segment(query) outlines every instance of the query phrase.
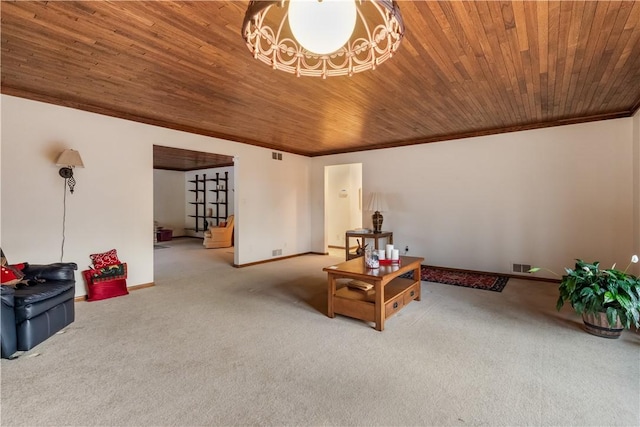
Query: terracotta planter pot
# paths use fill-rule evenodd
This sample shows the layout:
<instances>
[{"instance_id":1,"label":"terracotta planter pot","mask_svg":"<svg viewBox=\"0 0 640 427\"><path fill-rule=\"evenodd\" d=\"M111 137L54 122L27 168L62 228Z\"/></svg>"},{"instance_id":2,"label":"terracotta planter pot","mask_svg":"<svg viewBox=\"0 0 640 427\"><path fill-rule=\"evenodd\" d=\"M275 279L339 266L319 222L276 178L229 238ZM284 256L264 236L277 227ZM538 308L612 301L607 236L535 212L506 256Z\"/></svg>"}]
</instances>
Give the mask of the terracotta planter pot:
<instances>
[{"instance_id":1,"label":"terracotta planter pot","mask_svg":"<svg viewBox=\"0 0 640 427\"><path fill-rule=\"evenodd\" d=\"M600 337L614 339L619 338L624 328L623 327L619 319L616 320L616 323L613 328L609 324L606 313L600 312L601 313L589 314L583 313L582 316L585 326L585 330L589 333Z\"/></svg>"}]
</instances>

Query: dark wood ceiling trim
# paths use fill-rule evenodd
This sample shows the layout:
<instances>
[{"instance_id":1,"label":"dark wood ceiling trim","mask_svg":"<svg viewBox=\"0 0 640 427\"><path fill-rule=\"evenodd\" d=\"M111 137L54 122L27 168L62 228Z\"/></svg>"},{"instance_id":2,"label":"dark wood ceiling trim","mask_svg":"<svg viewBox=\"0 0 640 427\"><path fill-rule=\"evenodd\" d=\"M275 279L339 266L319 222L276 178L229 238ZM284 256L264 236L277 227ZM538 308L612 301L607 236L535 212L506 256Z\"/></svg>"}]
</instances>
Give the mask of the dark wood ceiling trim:
<instances>
[{"instance_id":1,"label":"dark wood ceiling trim","mask_svg":"<svg viewBox=\"0 0 640 427\"><path fill-rule=\"evenodd\" d=\"M206 165L193 168L178 168L162 167L158 167L154 166L154 169L162 170L166 170L182 172L192 171L196 170L211 169L227 167L233 167L235 163L229 163L227 164Z\"/></svg>"},{"instance_id":2,"label":"dark wood ceiling trim","mask_svg":"<svg viewBox=\"0 0 640 427\"><path fill-rule=\"evenodd\" d=\"M632 107L630 115L633 116L640 111L640 100L638 100L638 102Z\"/></svg>"}]
</instances>

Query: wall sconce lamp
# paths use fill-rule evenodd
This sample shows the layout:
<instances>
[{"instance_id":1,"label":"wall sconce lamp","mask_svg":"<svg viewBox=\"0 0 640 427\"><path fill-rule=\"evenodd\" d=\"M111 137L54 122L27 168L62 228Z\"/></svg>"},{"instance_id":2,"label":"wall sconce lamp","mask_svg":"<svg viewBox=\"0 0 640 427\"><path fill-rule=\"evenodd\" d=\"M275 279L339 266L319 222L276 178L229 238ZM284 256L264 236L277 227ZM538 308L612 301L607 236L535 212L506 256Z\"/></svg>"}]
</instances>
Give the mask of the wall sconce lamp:
<instances>
[{"instance_id":1,"label":"wall sconce lamp","mask_svg":"<svg viewBox=\"0 0 640 427\"><path fill-rule=\"evenodd\" d=\"M389 209L383 194L373 192L371 195L366 209L375 213L372 216L372 221L374 229L373 233L380 233L383 221L383 217L380 211L388 211Z\"/></svg>"},{"instance_id":2,"label":"wall sconce lamp","mask_svg":"<svg viewBox=\"0 0 640 427\"><path fill-rule=\"evenodd\" d=\"M56 162L56 166L62 166L59 171L59 175L64 178L69 187L71 193L73 194L76 182L73 176L73 167L80 167L84 168L84 164L78 151L71 149L67 149L61 153Z\"/></svg>"}]
</instances>

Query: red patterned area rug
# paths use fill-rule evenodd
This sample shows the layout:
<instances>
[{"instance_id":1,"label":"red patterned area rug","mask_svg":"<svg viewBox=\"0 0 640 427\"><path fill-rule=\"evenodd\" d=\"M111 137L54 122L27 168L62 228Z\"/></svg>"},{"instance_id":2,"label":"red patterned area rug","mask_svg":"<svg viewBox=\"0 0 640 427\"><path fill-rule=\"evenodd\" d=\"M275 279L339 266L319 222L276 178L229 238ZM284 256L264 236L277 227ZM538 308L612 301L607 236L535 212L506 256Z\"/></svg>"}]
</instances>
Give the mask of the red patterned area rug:
<instances>
[{"instance_id":1,"label":"red patterned area rug","mask_svg":"<svg viewBox=\"0 0 640 427\"><path fill-rule=\"evenodd\" d=\"M509 279L508 277L489 273L479 273L445 269L436 267L426 266L421 266L421 280L431 282L473 288L498 292L502 292Z\"/></svg>"}]
</instances>

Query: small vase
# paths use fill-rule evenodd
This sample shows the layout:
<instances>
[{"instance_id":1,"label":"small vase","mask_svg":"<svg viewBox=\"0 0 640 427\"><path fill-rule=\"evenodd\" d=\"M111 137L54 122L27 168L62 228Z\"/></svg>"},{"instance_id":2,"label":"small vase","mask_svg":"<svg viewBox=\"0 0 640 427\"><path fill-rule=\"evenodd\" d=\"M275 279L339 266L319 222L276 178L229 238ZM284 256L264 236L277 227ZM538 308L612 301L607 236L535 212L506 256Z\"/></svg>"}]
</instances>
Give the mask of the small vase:
<instances>
[{"instance_id":1,"label":"small vase","mask_svg":"<svg viewBox=\"0 0 640 427\"><path fill-rule=\"evenodd\" d=\"M375 269L379 268L379 262L378 253L374 251L373 252L370 248L365 250L365 263L368 269Z\"/></svg>"},{"instance_id":2,"label":"small vase","mask_svg":"<svg viewBox=\"0 0 640 427\"><path fill-rule=\"evenodd\" d=\"M373 214L372 219L372 223L374 228L373 232L376 233L380 233L383 221L383 215L378 211L377 211Z\"/></svg>"},{"instance_id":3,"label":"small vase","mask_svg":"<svg viewBox=\"0 0 640 427\"><path fill-rule=\"evenodd\" d=\"M586 331L591 334L605 338L615 339L619 338L624 328L619 319L616 319L616 323L613 328L610 325L607 318L606 313L602 312L597 313L583 313L582 316Z\"/></svg>"}]
</instances>

